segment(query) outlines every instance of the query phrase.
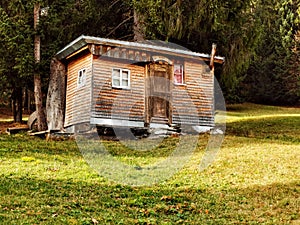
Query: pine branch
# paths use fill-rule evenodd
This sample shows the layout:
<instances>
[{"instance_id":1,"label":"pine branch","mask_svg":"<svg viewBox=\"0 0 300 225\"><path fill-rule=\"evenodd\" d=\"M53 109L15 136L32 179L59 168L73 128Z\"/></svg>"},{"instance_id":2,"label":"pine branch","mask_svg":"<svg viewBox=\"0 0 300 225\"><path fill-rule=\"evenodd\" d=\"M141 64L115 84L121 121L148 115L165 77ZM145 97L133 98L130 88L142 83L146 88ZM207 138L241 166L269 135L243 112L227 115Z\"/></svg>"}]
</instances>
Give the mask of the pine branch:
<instances>
[{"instance_id":1,"label":"pine branch","mask_svg":"<svg viewBox=\"0 0 300 225\"><path fill-rule=\"evenodd\" d=\"M109 6L108 11L114 7L120 0L116 0Z\"/></svg>"},{"instance_id":2,"label":"pine branch","mask_svg":"<svg viewBox=\"0 0 300 225\"><path fill-rule=\"evenodd\" d=\"M108 32L110 33L106 35L106 39L107 38L113 33L120 27L134 17L132 16L128 17L128 18L124 20L119 24L110 32Z\"/></svg>"}]
</instances>

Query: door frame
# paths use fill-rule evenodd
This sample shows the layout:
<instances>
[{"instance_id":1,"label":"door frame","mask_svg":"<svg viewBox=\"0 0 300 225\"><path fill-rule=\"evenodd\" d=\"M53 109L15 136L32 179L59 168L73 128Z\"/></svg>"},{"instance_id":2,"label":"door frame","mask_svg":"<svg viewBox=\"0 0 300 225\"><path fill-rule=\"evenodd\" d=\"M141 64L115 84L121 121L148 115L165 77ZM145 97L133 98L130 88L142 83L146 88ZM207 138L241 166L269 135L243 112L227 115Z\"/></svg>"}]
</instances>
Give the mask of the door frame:
<instances>
[{"instance_id":1,"label":"door frame","mask_svg":"<svg viewBox=\"0 0 300 225\"><path fill-rule=\"evenodd\" d=\"M148 125L151 123L152 113L150 104L151 104L150 100L152 91L151 90L151 85L150 78L155 71L151 71L155 66L159 66L160 65L163 67L167 66L167 80L169 77L169 85L170 83L168 97L169 101L167 101L166 111L166 118L168 119L168 123L171 124L172 122L172 101L171 103L173 86L172 87L173 81L173 75L172 77L173 71L173 63L168 59L166 60L153 61L146 65L145 68L145 75L146 73L145 80L145 124Z\"/></svg>"}]
</instances>

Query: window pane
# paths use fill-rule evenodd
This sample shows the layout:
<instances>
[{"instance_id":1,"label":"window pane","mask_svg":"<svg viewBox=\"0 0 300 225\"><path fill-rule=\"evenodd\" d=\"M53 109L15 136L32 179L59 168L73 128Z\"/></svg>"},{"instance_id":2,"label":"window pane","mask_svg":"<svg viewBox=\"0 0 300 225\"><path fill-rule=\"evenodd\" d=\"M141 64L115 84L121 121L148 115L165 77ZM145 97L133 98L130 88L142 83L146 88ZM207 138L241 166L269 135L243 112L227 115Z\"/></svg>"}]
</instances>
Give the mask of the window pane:
<instances>
[{"instance_id":1,"label":"window pane","mask_svg":"<svg viewBox=\"0 0 300 225\"><path fill-rule=\"evenodd\" d=\"M120 70L117 69L113 69L113 73L112 77L116 79L119 79L120 74Z\"/></svg>"},{"instance_id":2,"label":"window pane","mask_svg":"<svg viewBox=\"0 0 300 225\"><path fill-rule=\"evenodd\" d=\"M128 71L122 71L122 78L124 79L128 79L129 75Z\"/></svg>"},{"instance_id":3,"label":"window pane","mask_svg":"<svg viewBox=\"0 0 300 225\"><path fill-rule=\"evenodd\" d=\"M182 84L183 83L182 78L182 76L180 75L174 75L174 82L178 84Z\"/></svg>"},{"instance_id":4,"label":"window pane","mask_svg":"<svg viewBox=\"0 0 300 225\"><path fill-rule=\"evenodd\" d=\"M128 80L122 80L122 86L128 86L128 82L129 84Z\"/></svg>"},{"instance_id":5,"label":"window pane","mask_svg":"<svg viewBox=\"0 0 300 225\"><path fill-rule=\"evenodd\" d=\"M85 70L82 70L81 82L84 83L86 78L85 79L86 74L85 76Z\"/></svg>"},{"instance_id":6,"label":"window pane","mask_svg":"<svg viewBox=\"0 0 300 225\"><path fill-rule=\"evenodd\" d=\"M78 80L78 84L81 84L82 82L82 71L79 71Z\"/></svg>"},{"instance_id":7,"label":"window pane","mask_svg":"<svg viewBox=\"0 0 300 225\"><path fill-rule=\"evenodd\" d=\"M118 79L113 79L113 86L120 86L120 80Z\"/></svg>"},{"instance_id":8,"label":"window pane","mask_svg":"<svg viewBox=\"0 0 300 225\"><path fill-rule=\"evenodd\" d=\"M84 85L85 85L86 77L86 70L84 69L78 71L78 76L77 81L78 87L80 87Z\"/></svg>"},{"instance_id":9,"label":"window pane","mask_svg":"<svg viewBox=\"0 0 300 225\"><path fill-rule=\"evenodd\" d=\"M182 65L174 65L174 74L182 74L183 70L182 72Z\"/></svg>"},{"instance_id":10,"label":"window pane","mask_svg":"<svg viewBox=\"0 0 300 225\"><path fill-rule=\"evenodd\" d=\"M175 64L174 67L174 82L178 84L183 84L183 65L179 64Z\"/></svg>"}]
</instances>

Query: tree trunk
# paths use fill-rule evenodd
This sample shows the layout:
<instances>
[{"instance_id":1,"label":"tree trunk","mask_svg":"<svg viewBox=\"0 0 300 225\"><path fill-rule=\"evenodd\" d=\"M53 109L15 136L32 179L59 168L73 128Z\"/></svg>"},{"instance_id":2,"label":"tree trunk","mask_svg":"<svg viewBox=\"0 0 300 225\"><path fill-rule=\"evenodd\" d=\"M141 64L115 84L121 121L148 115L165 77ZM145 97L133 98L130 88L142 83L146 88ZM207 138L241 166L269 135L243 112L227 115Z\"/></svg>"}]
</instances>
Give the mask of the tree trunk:
<instances>
[{"instance_id":1,"label":"tree trunk","mask_svg":"<svg viewBox=\"0 0 300 225\"><path fill-rule=\"evenodd\" d=\"M13 89L11 97L11 103L13 118L14 122L16 122L17 113L16 108L16 96L15 89Z\"/></svg>"},{"instance_id":2,"label":"tree trunk","mask_svg":"<svg viewBox=\"0 0 300 225\"><path fill-rule=\"evenodd\" d=\"M13 89L11 98L12 106L12 110L14 122L21 123L22 121L22 105L23 107L22 100L22 88L19 88L17 87Z\"/></svg>"},{"instance_id":3,"label":"tree trunk","mask_svg":"<svg viewBox=\"0 0 300 225\"><path fill-rule=\"evenodd\" d=\"M47 129L47 127L44 113L42 103L42 90L41 77L39 73L39 69L36 69L34 76L34 88L35 102L37 114L37 125L38 131L42 131ZM34 50L35 62L37 66L40 62L40 36L37 34L35 34L34 45ZM39 21L40 4L39 3L35 3L34 8L34 28L36 32L38 27Z\"/></svg>"},{"instance_id":4,"label":"tree trunk","mask_svg":"<svg viewBox=\"0 0 300 225\"><path fill-rule=\"evenodd\" d=\"M24 94L23 107L24 111L22 112L27 112L25 113L30 114L31 112L31 91L26 88L24 88L23 96Z\"/></svg>"},{"instance_id":5,"label":"tree trunk","mask_svg":"<svg viewBox=\"0 0 300 225\"><path fill-rule=\"evenodd\" d=\"M24 112L27 112L27 114L29 110L28 107L28 102L29 98L28 94L29 96L28 91L25 87L23 93L24 96L23 103L24 108L23 106Z\"/></svg>"},{"instance_id":6,"label":"tree trunk","mask_svg":"<svg viewBox=\"0 0 300 225\"><path fill-rule=\"evenodd\" d=\"M16 104L17 108L16 112L17 114L15 123L16 122L21 123L22 121L22 113L23 107L22 100L23 102L22 88L17 88L17 106Z\"/></svg>"},{"instance_id":7,"label":"tree trunk","mask_svg":"<svg viewBox=\"0 0 300 225\"><path fill-rule=\"evenodd\" d=\"M134 22L133 27L134 37L134 41L142 41L146 40L144 38L144 32L142 26L142 22L141 15L136 11L138 10L134 9Z\"/></svg>"},{"instance_id":8,"label":"tree trunk","mask_svg":"<svg viewBox=\"0 0 300 225\"><path fill-rule=\"evenodd\" d=\"M51 130L62 130L64 127L65 102L66 87L65 82L65 78L66 70L65 66L61 62L54 58L51 62L50 67L50 78L48 90L46 106L47 116L47 121L48 129Z\"/></svg>"},{"instance_id":9,"label":"tree trunk","mask_svg":"<svg viewBox=\"0 0 300 225\"><path fill-rule=\"evenodd\" d=\"M38 131L42 131L47 130L47 128L45 116L42 104L42 99L41 82L41 78L39 74L35 74L34 77L34 87L35 103L37 115L37 127Z\"/></svg>"}]
</instances>

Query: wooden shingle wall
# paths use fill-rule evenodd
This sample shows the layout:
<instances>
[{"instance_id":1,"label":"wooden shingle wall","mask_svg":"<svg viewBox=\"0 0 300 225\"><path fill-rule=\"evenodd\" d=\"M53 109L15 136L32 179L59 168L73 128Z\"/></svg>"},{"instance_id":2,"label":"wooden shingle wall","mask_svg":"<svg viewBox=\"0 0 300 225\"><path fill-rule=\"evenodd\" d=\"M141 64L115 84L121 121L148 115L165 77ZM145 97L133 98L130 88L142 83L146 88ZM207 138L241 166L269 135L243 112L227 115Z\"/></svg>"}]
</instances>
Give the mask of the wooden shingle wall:
<instances>
[{"instance_id":1,"label":"wooden shingle wall","mask_svg":"<svg viewBox=\"0 0 300 225\"><path fill-rule=\"evenodd\" d=\"M145 97L145 84L147 75L147 63L150 63L151 53L126 49L116 48L110 50L100 46L99 49L94 46L95 49L89 49L98 55L93 55L89 51L85 51L71 58L68 63L65 126L66 127L79 123L97 121L97 119L120 120L143 122L147 122L145 113L148 113ZM213 126L214 122L213 75L208 66L200 58L188 59L181 58L176 57L176 61L172 56L168 58L175 63L179 63L184 65L184 79L185 81L183 85L172 85L171 102L171 122L174 124L181 124ZM130 88L116 88L112 87L112 68L130 70ZM78 87L78 71L82 69L86 69L86 78L85 85ZM134 61L129 59L132 54L132 60L141 57L143 62L135 65ZM171 69L171 79L173 79L173 69Z\"/></svg>"},{"instance_id":2,"label":"wooden shingle wall","mask_svg":"<svg viewBox=\"0 0 300 225\"><path fill-rule=\"evenodd\" d=\"M93 63L93 86L92 111L92 118L111 119L137 121L144 122L145 102L145 94L144 90L145 84L144 76L145 70L144 66L132 64L129 61L120 59L110 58L104 56L102 57L95 57ZM130 87L127 89L116 88L112 87L112 68L126 69L130 70Z\"/></svg>"},{"instance_id":3,"label":"wooden shingle wall","mask_svg":"<svg viewBox=\"0 0 300 225\"><path fill-rule=\"evenodd\" d=\"M92 70L92 60L93 56L89 53L85 53L71 60L68 65L67 72L67 79L66 102L66 108L65 123L65 127L79 123L90 122L91 94ZM78 85L78 71L86 68L86 77L85 84L80 87Z\"/></svg>"},{"instance_id":4,"label":"wooden shingle wall","mask_svg":"<svg viewBox=\"0 0 300 225\"><path fill-rule=\"evenodd\" d=\"M172 122L176 124L185 124L198 125L211 126L214 124L213 109L214 111L213 100L213 80L214 78L207 65L201 60L197 61L185 61L184 66L185 85L174 85L173 88L172 97L173 113Z\"/></svg>"}]
</instances>

